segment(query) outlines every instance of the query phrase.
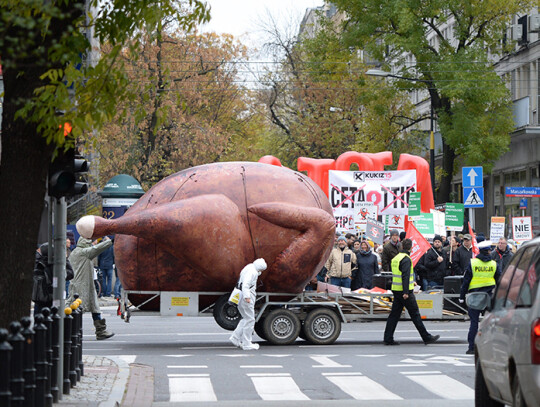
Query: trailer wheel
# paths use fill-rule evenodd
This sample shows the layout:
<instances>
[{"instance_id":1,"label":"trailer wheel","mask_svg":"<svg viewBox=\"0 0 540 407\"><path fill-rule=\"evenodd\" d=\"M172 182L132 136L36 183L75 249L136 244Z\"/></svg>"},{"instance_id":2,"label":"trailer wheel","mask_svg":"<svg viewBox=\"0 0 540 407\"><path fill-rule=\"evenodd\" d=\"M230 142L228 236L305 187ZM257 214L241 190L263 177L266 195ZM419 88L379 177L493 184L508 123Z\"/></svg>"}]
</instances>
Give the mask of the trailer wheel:
<instances>
[{"instance_id":1,"label":"trailer wheel","mask_svg":"<svg viewBox=\"0 0 540 407\"><path fill-rule=\"evenodd\" d=\"M227 330L233 331L237 326L240 320L241 320L241 316L236 305L231 305L228 301L230 294L224 294L217 300L214 306L213 311L213 316L218 325Z\"/></svg>"},{"instance_id":2,"label":"trailer wheel","mask_svg":"<svg viewBox=\"0 0 540 407\"><path fill-rule=\"evenodd\" d=\"M341 322L336 313L328 309L322 308L318 308L311 311L306 318L303 325L304 334L308 342L318 345L326 345L334 343L341 333Z\"/></svg>"},{"instance_id":3,"label":"trailer wheel","mask_svg":"<svg viewBox=\"0 0 540 407\"><path fill-rule=\"evenodd\" d=\"M287 345L293 343L298 336L301 328L301 324L299 318L290 310L280 308L272 311L265 317L263 325L266 338L266 340L275 345Z\"/></svg>"},{"instance_id":4,"label":"trailer wheel","mask_svg":"<svg viewBox=\"0 0 540 407\"><path fill-rule=\"evenodd\" d=\"M256 322L254 328L255 332L261 339L266 340L267 340L264 330L264 318L261 318L260 320Z\"/></svg>"}]
</instances>

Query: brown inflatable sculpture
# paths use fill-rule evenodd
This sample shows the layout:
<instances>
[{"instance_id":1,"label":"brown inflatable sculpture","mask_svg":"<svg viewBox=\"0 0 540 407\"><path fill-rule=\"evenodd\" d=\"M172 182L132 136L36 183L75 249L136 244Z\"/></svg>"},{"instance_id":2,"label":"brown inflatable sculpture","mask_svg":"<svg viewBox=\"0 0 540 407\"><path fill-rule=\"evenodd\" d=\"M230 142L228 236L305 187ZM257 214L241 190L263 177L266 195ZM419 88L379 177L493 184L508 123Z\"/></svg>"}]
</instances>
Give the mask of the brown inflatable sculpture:
<instances>
[{"instance_id":1,"label":"brown inflatable sculpture","mask_svg":"<svg viewBox=\"0 0 540 407\"><path fill-rule=\"evenodd\" d=\"M332 248L335 228L332 210L324 193L313 181L303 174L286 168L251 162L209 164L184 170L159 182L134 204L123 217L112 220L87 215L77 222L77 228L82 237L93 238L115 234L115 259L124 289L148 291L231 291L243 266L262 256L269 266L261 277L263 285L259 291L294 293L301 292L307 283L322 267Z\"/></svg>"}]
</instances>

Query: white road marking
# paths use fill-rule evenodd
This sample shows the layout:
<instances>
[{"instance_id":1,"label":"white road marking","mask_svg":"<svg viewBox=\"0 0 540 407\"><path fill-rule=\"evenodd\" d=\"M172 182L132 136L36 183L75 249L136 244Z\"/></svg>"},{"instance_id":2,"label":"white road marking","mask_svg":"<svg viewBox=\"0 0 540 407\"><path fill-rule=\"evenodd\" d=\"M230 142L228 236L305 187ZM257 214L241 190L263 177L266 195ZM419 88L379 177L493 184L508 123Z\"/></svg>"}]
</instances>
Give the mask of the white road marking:
<instances>
[{"instance_id":1,"label":"white road marking","mask_svg":"<svg viewBox=\"0 0 540 407\"><path fill-rule=\"evenodd\" d=\"M460 400L474 400L474 390L460 382L446 375L411 375L405 374L406 377L422 386L431 392L445 399Z\"/></svg>"},{"instance_id":2,"label":"white road marking","mask_svg":"<svg viewBox=\"0 0 540 407\"><path fill-rule=\"evenodd\" d=\"M318 365L312 365L312 367L317 368L340 368L351 367L351 365L343 365L336 362L330 359L330 357L334 357L338 355L312 355L309 357L315 361L316 362L320 364Z\"/></svg>"},{"instance_id":3,"label":"white road marking","mask_svg":"<svg viewBox=\"0 0 540 407\"><path fill-rule=\"evenodd\" d=\"M344 392L348 394L355 399L360 400L402 400L401 397L393 393L378 383L371 379L360 374L355 376L347 376L343 375L327 374L325 377Z\"/></svg>"},{"instance_id":4,"label":"white road marking","mask_svg":"<svg viewBox=\"0 0 540 407\"><path fill-rule=\"evenodd\" d=\"M263 354L263 356L270 357L282 358L285 357L290 357L293 355L291 354Z\"/></svg>"},{"instance_id":5,"label":"white road marking","mask_svg":"<svg viewBox=\"0 0 540 407\"><path fill-rule=\"evenodd\" d=\"M250 354L222 354L217 356L226 357L234 357L232 358L239 357L252 357L256 355Z\"/></svg>"},{"instance_id":6,"label":"white road marking","mask_svg":"<svg viewBox=\"0 0 540 407\"><path fill-rule=\"evenodd\" d=\"M240 368L245 369L249 369L253 368L257 369L262 368L283 368L283 366L279 365L240 365Z\"/></svg>"},{"instance_id":7,"label":"white road marking","mask_svg":"<svg viewBox=\"0 0 540 407\"><path fill-rule=\"evenodd\" d=\"M167 365L167 368L172 369L180 368L181 369L187 368L192 369L205 369L209 367L206 365Z\"/></svg>"},{"instance_id":8,"label":"white road marking","mask_svg":"<svg viewBox=\"0 0 540 407\"><path fill-rule=\"evenodd\" d=\"M170 402L213 401L217 401L217 398L215 394L209 376L205 377L169 377Z\"/></svg>"},{"instance_id":9,"label":"white road marking","mask_svg":"<svg viewBox=\"0 0 540 407\"><path fill-rule=\"evenodd\" d=\"M404 371L399 373L406 375L413 375L420 374L418 375L427 374L441 374L441 371Z\"/></svg>"},{"instance_id":10,"label":"white road marking","mask_svg":"<svg viewBox=\"0 0 540 407\"><path fill-rule=\"evenodd\" d=\"M281 376L270 375L260 376L250 375L253 383L260 397L264 400L310 400L300 389L293 379L288 375L279 375Z\"/></svg>"},{"instance_id":11,"label":"white road marking","mask_svg":"<svg viewBox=\"0 0 540 407\"><path fill-rule=\"evenodd\" d=\"M169 357L177 357L175 358L185 357L194 356L192 355L184 355L181 354L177 355L164 355L162 356Z\"/></svg>"}]
</instances>

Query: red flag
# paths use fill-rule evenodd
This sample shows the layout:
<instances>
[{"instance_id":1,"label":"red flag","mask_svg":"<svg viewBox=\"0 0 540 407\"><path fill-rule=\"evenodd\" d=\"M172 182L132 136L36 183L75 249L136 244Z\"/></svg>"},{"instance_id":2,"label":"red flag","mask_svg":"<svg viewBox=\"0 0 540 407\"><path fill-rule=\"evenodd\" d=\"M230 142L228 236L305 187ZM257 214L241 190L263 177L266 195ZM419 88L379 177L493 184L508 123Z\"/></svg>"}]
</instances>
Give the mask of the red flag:
<instances>
[{"instance_id":1,"label":"red flag","mask_svg":"<svg viewBox=\"0 0 540 407\"><path fill-rule=\"evenodd\" d=\"M412 239L412 246L410 256L412 260L413 264L415 266L424 253L431 248L431 245L415 227L412 221L409 221L407 227L406 238Z\"/></svg>"},{"instance_id":2,"label":"red flag","mask_svg":"<svg viewBox=\"0 0 540 407\"><path fill-rule=\"evenodd\" d=\"M478 245L475 234L473 232L470 222L468 222L469 233L472 237L472 246L473 258L474 258L479 254L479 250Z\"/></svg>"}]
</instances>

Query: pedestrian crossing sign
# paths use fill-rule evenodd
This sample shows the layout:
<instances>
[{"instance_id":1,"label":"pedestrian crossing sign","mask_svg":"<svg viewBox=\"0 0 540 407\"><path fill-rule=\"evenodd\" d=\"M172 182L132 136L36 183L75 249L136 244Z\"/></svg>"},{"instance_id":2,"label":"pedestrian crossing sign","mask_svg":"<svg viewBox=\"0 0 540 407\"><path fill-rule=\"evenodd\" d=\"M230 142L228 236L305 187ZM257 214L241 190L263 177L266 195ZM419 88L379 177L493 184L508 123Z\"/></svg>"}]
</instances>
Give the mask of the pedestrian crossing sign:
<instances>
[{"instance_id":1,"label":"pedestrian crossing sign","mask_svg":"<svg viewBox=\"0 0 540 407\"><path fill-rule=\"evenodd\" d=\"M464 188L463 187L464 205L465 208L484 208L484 190L482 187L466 188L468 187Z\"/></svg>"}]
</instances>

